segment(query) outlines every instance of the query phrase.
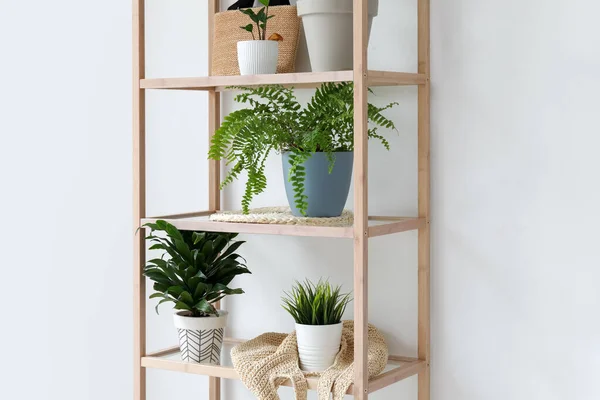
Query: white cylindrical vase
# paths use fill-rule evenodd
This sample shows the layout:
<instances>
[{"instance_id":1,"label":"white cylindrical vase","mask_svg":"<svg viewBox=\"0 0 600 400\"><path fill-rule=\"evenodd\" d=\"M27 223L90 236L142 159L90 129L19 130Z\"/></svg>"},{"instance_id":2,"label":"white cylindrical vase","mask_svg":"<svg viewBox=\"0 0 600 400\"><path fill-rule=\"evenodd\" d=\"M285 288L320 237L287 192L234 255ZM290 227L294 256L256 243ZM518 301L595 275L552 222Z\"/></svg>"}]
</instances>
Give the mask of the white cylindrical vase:
<instances>
[{"instance_id":1,"label":"white cylindrical vase","mask_svg":"<svg viewBox=\"0 0 600 400\"><path fill-rule=\"evenodd\" d=\"M191 317L186 315L186 311L179 312L174 314L174 324L178 331L181 356L182 361L194 363L204 363L220 365L220 357L223 340L223 332L227 322L227 312L222 310L218 310L218 316L200 317Z\"/></svg>"},{"instance_id":2,"label":"white cylindrical vase","mask_svg":"<svg viewBox=\"0 0 600 400\"><path fill-rule=\"evenodd\" d=\"M315 72L349 70L353 69L353 0L297 0L297 13L302 19L312 71ZM368 23L369 37L373 18L378 14L378 0L369 0L368 7Z\"/></svg>"},{"instance_id":3,"label":"white cylindrical vase","mask_svg":"<svg viewBox=\"0 0 600 400\"><path fill-rule=\"evenodd\" d=\"M241 41L237 43L238 59L239 67L241 75L275 74L277 70L277 66L279 51L279 42L270 40L254 40L250 41Z\"/></svg>"},{"instance_id":4,"label":"white cylindrical vase","mask_svg":"<svg viewBox=\"0 0 600 400\"><path fill-rule=\"evenodd\" d=\"M308 325L296 324L296 332L300 364L300 368L306 372L320 372L325 370L332 365L340 349L343 323L328 325Z\"/></svg>"}]
</instances>

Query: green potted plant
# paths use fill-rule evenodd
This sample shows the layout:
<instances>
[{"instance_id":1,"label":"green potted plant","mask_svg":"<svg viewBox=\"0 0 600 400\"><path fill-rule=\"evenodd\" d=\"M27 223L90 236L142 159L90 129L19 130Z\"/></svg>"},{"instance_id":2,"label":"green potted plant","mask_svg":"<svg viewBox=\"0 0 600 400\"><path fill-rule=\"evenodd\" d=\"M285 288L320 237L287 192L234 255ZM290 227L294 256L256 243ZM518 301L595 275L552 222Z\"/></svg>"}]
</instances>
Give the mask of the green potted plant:
<instances>
[{"instance_id":1,"label":"green potted plant","mask_svg":"<svg viewBox=\"0 0 600 400\"><path fill-rule=\"evenodd\" d=\"M270 74L276 73L279 50L278 41L283 40L281 36L275 33L267 38L266 34L268 21L275 16L269 14L269 0L259 0L263 7L257 13L251 8L241 9L240 11L248 16L252 22L240 28L249 32L253 40L239 41L237 44L239 69L241 75ZM257 32L253 32L256 26Z\"/></svg>"},{"instance_id":2,"label":"green potted plant","mask_svg":"<svg viewBox=\"0 0 600 400\"><path fill-rule=\"evenodd\" d=\"M243 92L235 97L236 101L250 107L229 113L214 135L209 152L209 158L217 160L225 159L231 168L220 187L231 183L242 171L246 171L248 178L242 201L242 212L248 213L252 198L266 189L265 161L272 151L281 153L288 201L294 215L313 217L333 217L341 215L348 196L351 181L354 139L354 123L353 106L354 92L352 83L325 83L320 87L307 105L303 108L294 96L293 89L280 86L270 86L254 88L239 87ZM391 103L383 107L368 104L368 116L370 123L368 137L377 139L389 150L389 143L379 132L380 128L396 130L395 124L382 114L398 103Z\"/></svg>"},{"instance_id":3,"label":"green potted plant","mask_svg":"<svg viewBox=\"0 0 600 400\"><path fill-rule=\"evenodd\" d=\"M312 372L318 372L323 371L333 364L340 347L343 323L342 317L347 306L351 300L350 293L341 293L341 286L333 288L328 281L319 280L317 284L307 280L303 283L296 281L290 292L284 293L283 302L283 308L291 314L295 321L300 366L303 371Z\"/></svg>"},{"instance_id":4,"label":"green potted plant","mask_svg":"<svg viewBox=\"0 0 600 400\"><path fill-rule=\"evenodd\" d=\"M160 299L156 307L156 312L161 304L167 302L172 303L177 311L174 315L175 326L178 330L182 360L187 362L219 364L224 328L227 321L227 312L215 308L214 303L229 295L244 293L242 289L227 287L237 275L251 273L243 263L244 259L234 252L245 242L241 241L233 241L238 234L182 231L165 221L160 220L143 226L151 230L146 239L152 243L150 250L164 250L163 256L148 261L144 269L144 275L154 282L153 287L155 292L149 297Z\"/></svg>"}]
</instances>

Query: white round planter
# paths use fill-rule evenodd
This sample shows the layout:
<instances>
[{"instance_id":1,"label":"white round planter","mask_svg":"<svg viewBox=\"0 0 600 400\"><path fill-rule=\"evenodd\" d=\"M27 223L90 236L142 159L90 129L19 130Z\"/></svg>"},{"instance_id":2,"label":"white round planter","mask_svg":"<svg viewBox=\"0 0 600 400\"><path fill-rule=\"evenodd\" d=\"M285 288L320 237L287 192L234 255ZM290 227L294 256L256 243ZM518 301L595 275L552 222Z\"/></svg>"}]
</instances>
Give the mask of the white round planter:
<instances>
[{"instance_id":1,"label":"white round planter","mask_svg":"<svg viewBox=\"0 0 600 400\"><path fill-rule=\"evenodd\" d=\"M237 43L238 59L239 67L241 75L275 74L277 70L277 66L279 51L279 42L270 40L254 40L250 41L241 41Z\"/></svg>"},{"instance_id":2,"label":"white round planter","mask_svg":"<svg viewBox=\"0 0 600 400\"><path fill-rule=\"evenodd\" d=\"M298 16L302 17L312 71L317 72L343 70L351 70L353 66L353 0L298 0L297 5ZM369 18L369 37L373 18L378 14L378 0L369 0L368 6Z\"/></svg>"},{"instance_id":3,"label":"white round planter","mask_svg":"<svg viewBox=\"0 0 600 400\"><path fill-rule=\"evenodd\" d=\"M308 372L320 372L325 370L332 365L340 348L343 323L331 325L306 325L296 324L296 331L298 348L301 370Z\"/></svg>"},{"instance_id":4,"label":"white round planter","mask_svg":"<svg viewBox=\"0 0 600 400\"><path fill-rule=\"evenodd\" d=\"M185 316L185 311L174 314L174 322L175 326L178 330L181 355L182 361L197 363L206 363L219 365L221 350L223 339L223 330L226 325L228 312L222 310L218 310L219 316L203 317L193 317Z\"/></svg>"}]
</instances>

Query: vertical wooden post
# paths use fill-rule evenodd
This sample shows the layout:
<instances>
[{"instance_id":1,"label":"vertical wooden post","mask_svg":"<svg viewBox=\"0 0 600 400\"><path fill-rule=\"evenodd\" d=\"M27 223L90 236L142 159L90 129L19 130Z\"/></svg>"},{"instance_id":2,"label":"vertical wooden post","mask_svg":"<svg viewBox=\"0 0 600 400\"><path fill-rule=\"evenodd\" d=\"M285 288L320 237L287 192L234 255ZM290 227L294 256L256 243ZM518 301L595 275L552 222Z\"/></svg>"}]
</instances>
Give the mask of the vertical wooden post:
<instances>
[{"instance_id":1,"label":"vertical wooden post","mask_svg":"<svg viewBox=\"0 0 600 400\"><path fill-rule=\"evenodd\" d=\"M216 160L209 160L209 181L208 185L209 203L209 210L220 210L221 203L219 186L220 184L220 162ZM216 130L219 126L220 122L220 93L211 89L208 93L208 129L209 145ZM212 65L212 57L214 26L214 14L219 11L220 7L219 0L208 0L208 66L209 70L207 74L211 75Z\"/></svg>"},{"instance_id":2,"label":"vertical wooden post","mask_svg":"<svg viewBox=\"0 0 600 400\"><path fill-rule=\"evenodd\" d=\"M146 371L141 365L141 359L146 353L146 300L145 279L142 274L145 261L145 243L143 230L138 230L141 219L145 217L146 209L145 197L146 193L145 180L145 92L140 87L140 81L145 75L145 7L144 0L133 0L132 24L133 28L133 102L132 106L133 110L133 227L136 231L134 241L133 261L134 309L134 400L146 400Z\"/></svg>"},{"instance_id":3,"label":"vertical wooden post","mask_svg":"<svg viewBox=\"0 0 600 400\"><path fill-rule=\"evenodd\" d=\"M221 206L220 191L220 162L216 160L209 160L208 193L208 209L212 211L220 210ZM208 141L209 147L216 130L220 123L220 93L213 90L208 91ZM208 0L208 75L212 75L212 58L214 27L214 16L220 9L220 0ZM209 377L209 400L221 400L221 379L213 376ZM214 305L219 308L220 302Z\"/></svg>"},{"instance_id":4,"label":"vertical wooden post","mask_svg":"<svg viewBox=\"0 0 600 400\"><path fill-rule=\"evenodd\" d=\"M368 343L368 155L367 80L368 69L367 64L368 29L368 0L353 0L353 44L354 98L354 337L354 367L355 371L354 384L354 395L356 400L366 400L368 396L368 369L367 365Z\"/></svg>"},{"instance_id":5,"label":"vertical wooden post","mask_svg":"<svg viewBox=\"0 0 600 400\"><path fill-rule=\"evenodd\" d=\"M418 72L426 75L426 83L418 87L418 216L426 221L418 231L418 354L419 358L428 362L424 372L420 373L418 379L418 400L430 400L430 4L429 0L418 0Z\"/></svg>"}]
</instances>

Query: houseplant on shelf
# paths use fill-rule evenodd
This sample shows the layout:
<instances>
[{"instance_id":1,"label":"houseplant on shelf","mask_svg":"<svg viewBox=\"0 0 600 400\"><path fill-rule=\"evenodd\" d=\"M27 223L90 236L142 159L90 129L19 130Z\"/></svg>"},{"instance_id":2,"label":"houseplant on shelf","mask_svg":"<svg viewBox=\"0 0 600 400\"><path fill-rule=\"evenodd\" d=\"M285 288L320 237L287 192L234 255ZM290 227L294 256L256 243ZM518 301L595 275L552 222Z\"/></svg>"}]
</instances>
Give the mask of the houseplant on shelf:
<instances>
[{"instance_id":1,"label":"houseplant on shelf","mask_svg":"<svg viewBox=\"0 0 600 400\"><path fill-rule=\"evenodd\" d=\"M155 292L149 297L160 299L156 307L157 313L159 304L171 302L177 311L174 315L175 326L178 330L182 360L187 362L219 364L224 328L227 321L227 312L215 308L214 303L228 295L244 293L242 289L227 287L236 275L251 273L242 262L243 258L234 252L245 242L233 240L238 234L182 231L165 221L159 220L143 226L151 230L146 239L152 243L149 250L162 250L165 254L160 258L149 260L144 269L144 275L154 282L153 288Z\"/></svg>"},{"instance_id":2,"label":"houseplant on shelf","mask_svg":"<svg viewBox=\"0 0 600 400\"><path fill-rule=\"evenodd\" d=\"M304 283L298 282L292 287L291 291L284 294L283 300L283 308L291 314L295 321L300 366L303 371L312 372L318 372L323 371L333 364L340 347L342 331L342 317L347 306L351 300L350 293L342 294L340 286L333 288L328 281L321 280L316 284L306 279Z\"/></svg>"},{"instance_id":3,"label":"houseplant on shelf","mask_svg":"<svg viewBox=\"0 0 600 400\"><path fill-rule=\"evenodd\" d=\"M351 70L353 66L353 0L298 0L297 4L298 16L302 18L312 71L317 72L339 70ZM368 30L370 34L373 17L377 16L379 0L368 0Z\"/></svg>"},{"instance_id":4,"label":"houseplant on shelf","mask_svg":"<svg viewBox=\"0 0 600 400\"><path fill-rule=\"evenodd\" d=\"M340 215L346 202L351 182L354 140L353 83L325 83L320 87L304 109L295 98L293 89L276 86L253 88L237 88L245 91L235 97L236 101L251 107L232 112L226 116L220 128L215 132L209 152L209 158L217 160L225 159L231 168L221 185L221 188L232 182L243 171L247 172L248 178L242 202L242 212L248 213L252 198L266 189L265 161L272 150L281 153L288 201L294 215L313 217L334 217ZM391 103L381 107L368 104L368 117L371 124L368 131L368 136L379 140L389 150L389 142L378 132L379 128L396 130L394 123L383 115L384 111L398 104Z\"/></svg>"},{"instance_id":5,"label":"houseplant on shelf","mask_svg":"<svg viewBox=\"0 0 600 400\"><path fill-rule=\"evenodd\" d=\"M241 75L270 74L275 74L277 70L277 64L279 52L278 42L284 39L275 32L267 38L266 35L268 21L275 16L269 14L269 0L259 0L263 7L257 12L250 8L239 10L248 16L252 22L239 28L248 31L253 40L241 41L237 42L238 60ZM254 30L255 25L257 29L256 34Z\"/></svg>"}]
</instances>

